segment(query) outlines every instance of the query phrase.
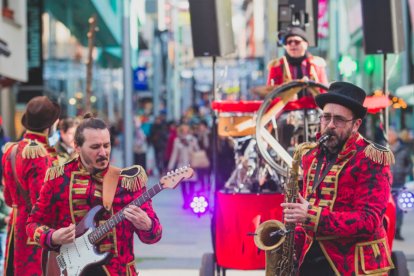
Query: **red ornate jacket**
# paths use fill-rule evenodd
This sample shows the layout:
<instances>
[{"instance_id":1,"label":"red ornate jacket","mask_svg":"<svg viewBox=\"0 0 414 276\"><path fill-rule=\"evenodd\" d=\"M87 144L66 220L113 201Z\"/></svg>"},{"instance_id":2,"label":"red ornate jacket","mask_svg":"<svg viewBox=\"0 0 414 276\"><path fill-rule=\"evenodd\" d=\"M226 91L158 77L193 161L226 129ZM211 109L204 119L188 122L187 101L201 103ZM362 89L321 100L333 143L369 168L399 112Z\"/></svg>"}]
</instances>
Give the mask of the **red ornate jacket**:
<instances>
[{"instance_id":1,"label":"red ornate jacket","mask_svg":"<svg viewBox=\"0 0 414 276\"><path fill-rule=\"evenodd\" d=\"M47 136L41 133L27 131L24 135L22 140L17 143L10 143L6 144L2 162L4 174L4 196L6 204L13 208L10 219L11 223L8 225L5 258L5 271L12 266L14 275L27 275L30 271L30 275L41 275L41 249L34 241L26 235L26 222L28 215L28 208L25 200L18 190L14 178L10 160L10 156L12 148L17 146L15 165L17 175L22 187L30 198L31 205L34 205L38 197L47 170L55 159L51 154L55 152L47 143Z\"/></svg>"},{"instance_id":2,"label":"red ornate jacket","mask_svg":"<svg viewBox=\"0 0 414 276\"><path fill-rule=\"evenodd\" d=\"M55 229L69 226L71 223L78 224L91 208L97 205L102 205L103 178L109 169L92 176L83 166L79 158L67 162L63 165L54 167L49 169L38 200L34 206L32 212L27 221L27 234L42 247L50 250L48 239ZM152 229L148 231L137 230L128 220L123 220L98 243L98 251L103 252L110 251L113 255L109 262L101 267L107 275L136 275L133 242L133 234L136 233L142 242L149 244L160 241L162 233L162 228L158 218L152 207L152 202L149 200L140 207L148 214L152 222ZM122 170L119 177L111 209L101 218L104 222L144 192L147 179L146 173L141 166L134 166Z\"/></svg>"},{"instance_id":3,"label":"red ornate jacket","mask_svg":"<svg viewBox=\"0 0 414 276\"><path fill-rule=\"evenodd\" d=\"M268 74L267 85L279 85L293 80L298 79L297 74L297 68L289 64L285 56L284 56L279 59L276 59L270 62L268 66L269 73ZM328 84L325 68L326 64L322 58L307 53L307 57L302 61L301 68L304 76L306 76L310 79L323 84Z\"/></svg>"},{"instance_id":4,"label":"red ornate jacket","mask_svg":"<svg viewBox=\"0 0 414 276\"><path fill-rule=\"evenodd\" d=\"M389 164L393 162L393 156L391 152L366 140L357 133L350 137L339 154L334 164L315 192L312 191L318 156L320 149L316 148L309 151L302 157L302 162L304 174L303 187L303 195L311 202L306 221L296 229L296 250L301 265L312 243L318 242L326 258L337 275L386 275L389 270L393 268L387 236L383 223L384 215L390 195L391 175ZM321 171L323 171L327 160L323 160Z\"/></svg>"}]
</instances>

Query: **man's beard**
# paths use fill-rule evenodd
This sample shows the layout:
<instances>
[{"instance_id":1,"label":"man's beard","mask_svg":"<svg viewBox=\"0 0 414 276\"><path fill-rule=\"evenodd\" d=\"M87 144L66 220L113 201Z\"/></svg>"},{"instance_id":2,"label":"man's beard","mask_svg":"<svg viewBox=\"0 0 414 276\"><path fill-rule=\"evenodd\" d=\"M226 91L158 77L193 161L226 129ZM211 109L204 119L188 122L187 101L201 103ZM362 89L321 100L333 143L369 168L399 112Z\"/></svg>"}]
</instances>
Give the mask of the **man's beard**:
<instances>
[{"instance_id":1,"label":"man's beard","mask_svg":"<svg viewBox=\"0 0 414 276\"><path fill-rule=\"evenodd\" d=\"M339 153L342 149L344 145L352 133L352 129L350 129L340 137L336 134L334 130L330 129L329 129L323 134L327 134L331 136L329 140L324 144L325 148L331 153L335 154Z\"/></svg>"},{"instance_id":2,"label":"man's beard","mask_svg":"<svg viewBox=\"0 0 414 276\"><path fill-rule=\"evenodd\" d=\"M85 165L90 166L92 170L92 174L96 174L100 172L105 170L107 166L104 168L98 168L96 167L97 163L101 162L102 161L108 161L108 158L107 158L103 156L99 157L95 162L90 158L87 155L83 154L82 153L81 158ZM108 164L109 166L109 161Z\"/></svg>"}]
</instances>

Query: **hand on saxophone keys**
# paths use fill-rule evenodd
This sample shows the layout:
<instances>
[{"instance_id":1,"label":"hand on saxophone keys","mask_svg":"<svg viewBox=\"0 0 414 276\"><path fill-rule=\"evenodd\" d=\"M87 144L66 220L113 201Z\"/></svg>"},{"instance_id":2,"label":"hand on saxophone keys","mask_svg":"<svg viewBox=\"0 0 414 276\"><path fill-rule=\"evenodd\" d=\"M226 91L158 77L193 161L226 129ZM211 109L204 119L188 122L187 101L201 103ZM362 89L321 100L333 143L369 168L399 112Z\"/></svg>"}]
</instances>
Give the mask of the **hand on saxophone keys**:
<instances>
[{"instance_id":1,"label":"hand on saxophone keys","mask_svg":"<svg viewBox=\"0 0 414 276\"><path fill-rule=\"evenodd\" d=\"M305 222L307 215L309 204L310 203L299 194L298 196L299 202L295 203L282 203L281 205L284 209L284 219L286 223L301 223Z\"/></svg>"}]
</instances>

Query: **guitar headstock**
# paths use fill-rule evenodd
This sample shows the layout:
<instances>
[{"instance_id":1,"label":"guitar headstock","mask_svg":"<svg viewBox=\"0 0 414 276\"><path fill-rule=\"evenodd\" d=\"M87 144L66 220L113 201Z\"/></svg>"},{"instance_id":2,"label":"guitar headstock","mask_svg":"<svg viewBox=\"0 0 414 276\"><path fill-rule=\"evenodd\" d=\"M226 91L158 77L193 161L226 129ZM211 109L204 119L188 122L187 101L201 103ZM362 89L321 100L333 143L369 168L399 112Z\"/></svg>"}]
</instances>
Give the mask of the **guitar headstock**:
<instances>
[{"instance_id":1,"label":"guitar headstock","mask_svg":"<svg viewBox=\"0 0 414 276\"><path fill-rule=\"evenodd\" d=\"M160 179L160 183L163 187L164 188L168 188L173 189L182 181L186 179L190 179L193 175L194 173L193 169L189 166L185 166L169 172L164 176Z\"/></svg>"}]
</instances>

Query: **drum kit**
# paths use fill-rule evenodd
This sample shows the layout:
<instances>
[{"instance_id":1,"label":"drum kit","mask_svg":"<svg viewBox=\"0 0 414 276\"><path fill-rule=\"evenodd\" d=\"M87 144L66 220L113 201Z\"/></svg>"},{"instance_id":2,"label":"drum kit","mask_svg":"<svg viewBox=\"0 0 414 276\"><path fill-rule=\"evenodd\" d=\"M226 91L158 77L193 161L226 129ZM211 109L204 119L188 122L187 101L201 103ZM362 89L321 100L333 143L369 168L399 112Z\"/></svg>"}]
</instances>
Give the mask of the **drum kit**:
<instances>
[{"instance_id":1,"label":"drum kit","mask_svg":"<svg viewBox=\"0 0 414 276\"><path fill-rule=\"evenodd\" d=\"M319 117L320 111L314 103L313 98L323 90L327 90L326 86L310 81L294 81L287 84L280 86L267 95L263 101L248 101L230 102L222 101L213 103L213 107L218 113L218 135L232 141L234 153L235 167L224 187L225 191L236 193L258 193L279 192L283 190L282 185L286 178L292 159L291 155L296 145L305 141L314 141L319 127ZM305 88L310 96L298 99L297 94Z\"/></svg>"}]
</instances>

